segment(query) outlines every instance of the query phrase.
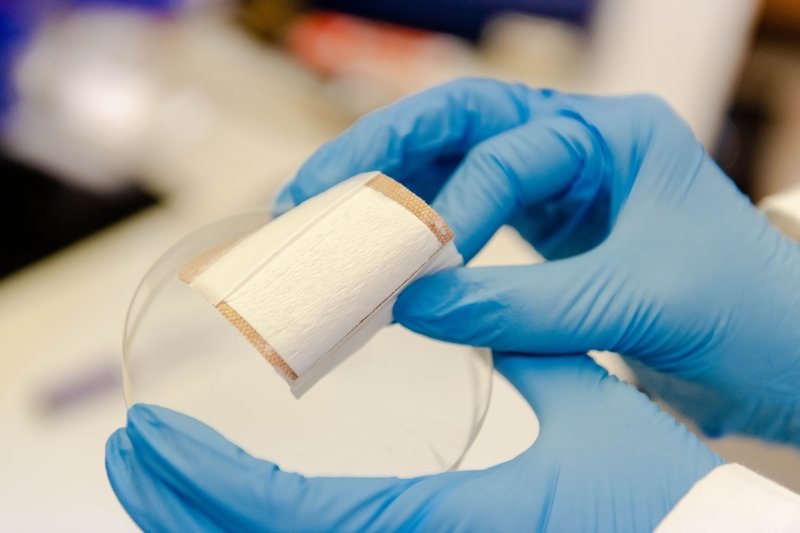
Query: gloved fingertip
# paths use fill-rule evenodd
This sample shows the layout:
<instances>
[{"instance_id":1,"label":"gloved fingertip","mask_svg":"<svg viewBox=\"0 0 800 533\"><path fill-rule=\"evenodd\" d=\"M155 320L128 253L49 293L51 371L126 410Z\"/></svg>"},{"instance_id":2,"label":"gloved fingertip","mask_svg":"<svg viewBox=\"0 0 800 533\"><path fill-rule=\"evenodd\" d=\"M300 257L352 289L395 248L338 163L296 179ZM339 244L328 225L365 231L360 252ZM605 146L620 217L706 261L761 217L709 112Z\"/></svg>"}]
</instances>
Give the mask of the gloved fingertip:
<instances>
[{"instance_id":1,"label":"gloved fingertip","mask_svg":"<svg viewBox=\"0 0 800 533\"><path fill-rule=\"evenodd\" d=\"M429 337L449 342L479 346L493 347L497 337L499 315L496 311L495 295L486 290L484 282L487 273L486 269L456 268L422 278L411 285L398 297L394 310L396 321L411 330Z\"/></svg>"},{"instance_id":2,"label":"gloved fingertip","mask_svg":"<svg viewBox=\"0 0 800 533\"><path fill-rule=\"evenodd\" d=\"M208 439L208 443L216 442L217 433L201 422L188 416L161 406L145 404L136 404L128 410L128 420L127 435L143 456L148 457L152 455L171 454L170 450L197 443L204 443L204 439Z\"/></svg>"},{"instance_id":3,"label":"gloved fingertip","mask_svg":"<svg viewBox=\"0 0 800 533\"><path fill-rule=\"evenodd\" d=\"M421 278L408 286L399 294L394 307L394 318L403 325L409 326L419 322L425 324L429 318L441 315L450 307L450 303L457 299L457 287L453 278L452 271L445 271Z\"/></svg>"},{"instance_id":4,"label":"gloved fingertip","mask_svg":"<svg viewBox=\"0 0 800 533\"><path fill-rule=\"evenodd\" d=\"M293 180L289 180L279 187L277 194L274 195L270 204L269 211L272 217L276 217L280 216L295 207L296 203L292 193L291 186Z\"/></svg>"},{"instance_id":5,"label":"gloved fingertip","mask_svg":"<svg viewBox=\"0 0 800 533\"><path fill-rule=\"evenodd\" d=\"M152 470L140 459L139 448L135 449L126 428L120 428L111 435L106 446L105 466L108 479L112 489L129 516L145 531L215 531L220 530L219 526L207 519L200 510L190 505L162 481L160 470ZM148 410L136 408L137 414Z\"/></svg>"},{"instance_id":6,"label":"gloved fingertip","mask_svg":"<svg viewBox=\"0 0 800 533\"><path fill-rule=\"evenodd\" d=\"M125 505L132 498L135 493L132 482L133 474L133 450L132 445L124 427L120 428L111 435L106 443L105 468L108 479L115 493Z\"/></svg>"},{"instance_id":7,"label":"gloved fingertip","mask_svg":"<svg viewBox=\"0 0 800 533\"><path fill-rule=\"evenodd\" d=\"M110 435L106 443L106 465L109 461L119 457L124 457L132 452L132 447L125 428L119 428Z\"/></svg>"},{"instance_id":8,"label":"gloved fingertip","mask_svg":"<svg viewBox=\"0 0 800 533\"><path fill-rule=\"evenodd\" d=\"M526 382L529 378L528 373L539 365L548 363L538 360L538 356L527 354L514 352L492 351L494 368L519 390L523 389Z\"/></svg>"},{"instance_id":9,"label":"gloved fingertip","mask_svg":"<svg viewBox=\"0 0 800 533\"><path fill-rule=\"evenodd\" d=\"M465 205L469 205L468 201L453 197L464 192L460 190L456 193L452 192L453 186L448 187L446 183L444 189L436 198L430 206L443 218L454 233L454 243L464 262L468 263L476 254L496 229L492 223L483 218L476 218L473 210L465 209Z\"/></svg>"},{"instance_id":10,"label":"gloved fingertip","mask_svg":"<svg viewBox=\"0 0 800 533\"><path fill-rule=\"evenodd\" d=\"M163 419L169 417L169 414L178 414L168 409L155 405L138 403L132 406L128 409L127 418L128 426L132 428L145 425L159 425Z\"/></svg>"},{"instance_id":11,"label":"gloved fingertip","mask_svg":"<svg viewBox=\"0 0 800 533\"><path fill-rule=\"evenodd\" d=\"M126 432L125 428L118 428L109 438L106 443L105 458L104 463L107 476L116 494L120 495L122 490L129 486L129 474L130 468L129 464L133 451L131 444Z\"/></svg>"},{"instance_id":12,"label":"gloved fingertip","mask_svg":"<svg viewBox=\"0 0 800 533\"><path fill-rule=\"evenodd\" d=\"M168 408L152 404L138 403L129 408L127 416L129 433L135 431L148 427L157 428L169 428L188 433L194 431L203 430L212 431L207 425L190 416Z\"/></svg>"},{"instance_id":13,"label":"gloved fingertip","mask_svg":"<svg viewBox=\"0 0 800 533\"><path fill-rule=\"evenodd\" d=\"M155 405L137 404L129 409L127 433L140 461L161 469L164 475L189 475L196 470L196 461L203 457L208 465L212 463L223 464L222 468L231 468L246 463L245 468L250 468L256 460L242 452L241 448L201 421L175 411Z\"/></svg>"}]
</instances>

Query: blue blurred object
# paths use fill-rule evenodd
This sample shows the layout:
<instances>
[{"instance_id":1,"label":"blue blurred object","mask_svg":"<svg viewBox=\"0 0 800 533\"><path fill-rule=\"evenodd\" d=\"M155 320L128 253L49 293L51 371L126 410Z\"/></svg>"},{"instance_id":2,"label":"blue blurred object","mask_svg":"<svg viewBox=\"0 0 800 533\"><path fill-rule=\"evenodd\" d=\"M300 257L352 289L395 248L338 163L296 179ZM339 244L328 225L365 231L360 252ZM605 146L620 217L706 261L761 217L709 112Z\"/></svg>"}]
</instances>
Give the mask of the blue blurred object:
<instances>
[{"instance_id":1,"label":"blue blurred object","mask_svg":"<svg viewBox=\"0 0 800 533\"><path fill-rule=\"evenodd\" d=\"M289 187L297 203L354 174L378 169L411 185L422 178L441 187L432 205L453 228L458 249L467 260L474 256L502 224L511 223L540 252L553 261L538 265L455 269L421 279L400 294L394 310L396 321L420 333L448 341L510 351L553 353L611 350L640 363L640 376L659 394L697 421L708 434L745 433L776 441L800 444L800 333L800 245L782 236L718 168L688 127L667 104L653 96L605 98L567 94L486 80L462 80L415 95L363 118L341 136L318 150L302 167ZM458 167L441 168L439 161L461 154Z\"/></svg>"},{"instance_id":2,"label":"blue blurred object","mask_svg":"<svg viewBox=\"0 0 800 533\"><path fill-rule=\"evenodd\" d=\"M515 12L555 18L581 25L587 22L595 5L598 0L396 0L384 0L377 2L366 2L358 0L314 0L312 5L321 9L329 9L404 25L463 36L469 39L477 39L484 25L493 17L502 13Z\"/></svg>"},{"instance_id":3,"label":"blue blurred object","mask_svg":"<svg viewBox=\"0 0 800 533\"><path fill-rule=\"evenodd\" d=\"M115 8L123 9L128 8L138 9L148 11L155 13L166 13L173 12L182 4L181 0L66 0L64 3L71 7L92 7Z\"/></svg>"},{"instance_id":4,"label":"blue blurred object","mask_svg":"<svg viewBox=\"0 0 800 533\"><path fill-rule=\"evenodd\" d=\"M15 63L15 59L23 48L27 38L35 26L38 2L20 2L12 0L2 0L0 4L0 120L13 101L14 97L13 75Z\"/></svg>"},{"instance_id":5,"label":"blue blurred object","mask_svg":"<svg viewBox=\"0 0 800 533\"><path fill-rule=\"evenodd\" d=\"M486 470L455 472L415 478L310 478L280 470L276 464L253 457L198 421L163 408L138 404L129 409L127 427L112 434L106 448L106 467L114 491L132 518L147 531L651 531L691 488L722 461L686 429L631 386L617 381L586 356L536 357L519 354L496 354L496 366L534 407L540 422L540 433L535 443L518 457Z\"/></svg>"}]
</instances>

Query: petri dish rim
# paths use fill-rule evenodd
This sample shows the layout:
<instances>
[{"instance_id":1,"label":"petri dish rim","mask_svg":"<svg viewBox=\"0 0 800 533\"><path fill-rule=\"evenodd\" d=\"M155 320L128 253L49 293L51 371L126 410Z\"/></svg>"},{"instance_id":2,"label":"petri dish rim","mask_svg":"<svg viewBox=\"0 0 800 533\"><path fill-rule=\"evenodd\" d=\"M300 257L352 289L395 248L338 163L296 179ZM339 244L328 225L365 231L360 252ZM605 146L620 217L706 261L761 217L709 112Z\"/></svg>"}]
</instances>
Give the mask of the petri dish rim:
<instances>
[{"instance_id":1,"label":"petri dish rim","mask_svg":"<svg viewBox=\"0 0 800 533\"><path fill-rule=\"evenodd\" d=\"M136 403L136 399L129 369L130 365L131 342L135 337L144 315L149 307L168 286L175 271L187 258L207 250L208 232L214 232L219 238L232 239L239 237L270 220L264 213L257 211L247 211L202 226L189 233L165 251L146 272L134 291L134 295L127 309L123 329L122 347L123 365L123 392L125 404L129 407ZM476 353L474 366L485 366L486 379L483 387L477 387L482 393L478 401L473 425L460 453L443 472L457 470L474 443L483 426L492 395L493 379L493 358L490 350L477 347L467 347ZM475 368L475 379L480 379L481 369Z\"/></svg>"}]
</instances>

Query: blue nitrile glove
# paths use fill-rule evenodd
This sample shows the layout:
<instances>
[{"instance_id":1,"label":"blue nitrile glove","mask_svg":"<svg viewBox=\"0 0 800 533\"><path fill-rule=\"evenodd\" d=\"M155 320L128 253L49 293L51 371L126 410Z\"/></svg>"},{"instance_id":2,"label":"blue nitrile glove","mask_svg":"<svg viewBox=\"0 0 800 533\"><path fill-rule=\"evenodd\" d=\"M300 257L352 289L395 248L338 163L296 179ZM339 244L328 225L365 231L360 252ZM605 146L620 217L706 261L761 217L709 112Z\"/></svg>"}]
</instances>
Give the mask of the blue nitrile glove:
<instances>
[{"instance_id":1,"label":"blue nitrile glove","mask_svg":"<svg viewBox=\"0 0 800 533\"><path fill-rule=\"evenodd\" d=\"M159 407L136 405L128 413L128 426L114 433L107 444L106 467L114 490L129 514L146 531L515 531L651 531L697 481L722 462L692 434L634 388L611 377L586 356L535 357L524 355L497 355L496 366L534 407L540 422L540 435L532 447L515 459L483 471L452 472L410 479L386 478L309 478L281 471L275 464L254 458L196 420Z\"/></svg>"},{"instance_id":2,"label":"blue nitrile glove","mask_svg":"<svg viewBox=\"0 0 800 533\"><path fill-rule=\"evenodd\" d=\"M363 118L339 137L321 148L305 163L281 197L284 203L297 203L358 172L379 169L421 191L452 226L458 248L467 259L474 255L503 223L512 223L551 262L527 266L456 269L419 280L400 295L395 308L395 320L416 331L453 342L531 353L568 353L599 349L619 352L631 359L645 382L695 420L712 436L737 431L800 445L800 247L775 231L708 156L685 123L663 102L652 96L606 98L573 95L486 80L462 80L417 94Z\"/></svg>"}]
</instances>

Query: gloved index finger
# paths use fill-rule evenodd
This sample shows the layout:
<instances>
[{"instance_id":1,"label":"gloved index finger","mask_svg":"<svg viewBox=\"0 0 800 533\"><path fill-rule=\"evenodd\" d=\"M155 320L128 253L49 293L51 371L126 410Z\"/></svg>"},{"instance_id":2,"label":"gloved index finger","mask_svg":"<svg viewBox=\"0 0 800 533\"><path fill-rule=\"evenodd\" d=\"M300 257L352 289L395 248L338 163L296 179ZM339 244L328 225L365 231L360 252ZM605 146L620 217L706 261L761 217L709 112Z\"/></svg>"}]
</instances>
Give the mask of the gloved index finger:
<instances>
[{"instance_id":1,"label":"gloved index finger","mask_svg":"<svg viewBox=\"0 0 800 533\"><path fill-rule=\"evenodd\" d=\"M433 204L434 209L449 223L455 234L457 247L467 261L476 254L498 229L516 210L554 197L570 187L585 169L595 170L598 164L593 140L581 123L565 117L555 115L534 117L531 121L501 133L475 146L445 184Z\"/></svg>"},{"instance_id":2,"label":"gloved index finger","mask_svg":"<svg viewBox=\"0 0 800 533\"><path fill-rule=\"evenodd\" d=\"M358 173L379 169L391 176L402 180L403 169L409 166L420 168L440 155L463 151L488 138L527 121L529 117L528 89L522 84L508 84L486 79L464 79L442 85L414 95L365 116L339 136L316 151L300 168L288 187L295 205Z\"/></svg>"}]
</instances>

